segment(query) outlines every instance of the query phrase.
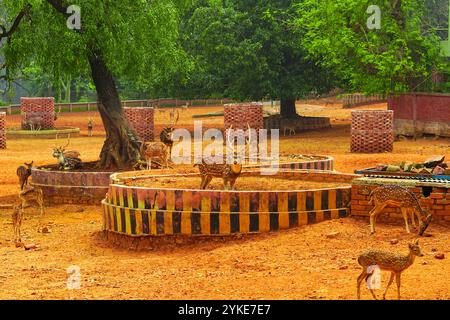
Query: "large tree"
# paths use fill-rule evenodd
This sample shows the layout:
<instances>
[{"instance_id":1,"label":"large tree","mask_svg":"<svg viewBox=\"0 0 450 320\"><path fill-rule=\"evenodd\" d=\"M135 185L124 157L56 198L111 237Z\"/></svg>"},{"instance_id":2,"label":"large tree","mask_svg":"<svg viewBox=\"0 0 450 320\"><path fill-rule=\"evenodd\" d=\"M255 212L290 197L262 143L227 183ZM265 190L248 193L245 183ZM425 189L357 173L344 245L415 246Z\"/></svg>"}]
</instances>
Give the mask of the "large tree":
<instances>
[{"instance_id":1,"label":"large tree","mask_svg":"<svg viewBox=\"0 0 450 320\"><path fill-rule=\"evenodd\" d=\"M63 75L69 77L90 76L95 86L99 103L99 110L106 132L106 139L100 155L99 167L124 169L132 167L140 159L138 138L124 117L121 103L116 85L116 76L149 86L182 70L182 51L178 44L179 17L180 11L188 1L182 0L76 0L16 0L0 2L0 11L4 13L0 24L1 53L6 57L1 75L2 79L8 81L19 75L23 68L33 65L41 68L58 79ZM70 16L67 9L72 3L81 7L81 29L72 29L67 27L67 20Z\"/></svg>"},{"instance_id":2,"label":"large tree","mask_svg":"<svg viewBox=\"0 0 450 320\"><path fill-rule=\"evenodd\" d=\"M281 99L281 112L284 117L296 117L295 100L312 92L328 91L332 86L334 79L331 73L306 57L306 51L301 44L302 30L293 24L296 12L295 4L302 2L298 0L223 0L198 0L184 17L181 32L185 50L192 58L193 64L191 80L184 87L175 82L177 88L185 88L174 93L188 97L224 97L242 100L259 100L264 98ZM169 85L165 89L174 87Z\"/></svg>"},{"instance_id":3,"label":"large tree","mask_svg":"<svg viewBox=\"0 0 450 320\"><path fill-rule=\"evenodd\" d=\"M361 90L371 94L377 92L387 94L408 91L429 90L432 72L442 67L440 52L439 40L433 27L429 22L429 12L424 0L341 0L337 1L317 0L306 0L298 8L297 25L305 30L303 41L304 46L313 58L320 59L324 66L336 70L340 77L347 80L354 90ZM381 22L378 28L368 27L367 21L375 11L367 12L368 8L373 5L378 5L381 15ZM370 18L369 25L373 22Z\"/></svg>"}]
</instances>

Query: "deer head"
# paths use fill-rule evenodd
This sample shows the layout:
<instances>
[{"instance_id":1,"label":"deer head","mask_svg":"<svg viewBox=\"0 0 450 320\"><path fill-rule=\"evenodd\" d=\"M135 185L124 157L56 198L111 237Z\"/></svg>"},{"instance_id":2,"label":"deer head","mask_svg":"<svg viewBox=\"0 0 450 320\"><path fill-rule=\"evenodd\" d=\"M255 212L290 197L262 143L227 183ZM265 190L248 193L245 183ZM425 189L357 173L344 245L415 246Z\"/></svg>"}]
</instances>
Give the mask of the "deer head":
<instances>
[{"instance_id":1,"label":"deer head","mask_svg":"<svg viewBox=\"0 0 450 320\"><path fill-rule=\"evenodd\" d=\"M416 239L413 243L409 244L409 249L411 253L412 254L419 257L423 257L424 255L420 247L419 243L419 239Z\"/></svg>"},{"instance_id":2,"label":"deer head","mask_svg":"<svg viewBox=\"0 0 450 320\"><path fill-rule=\"evenodd\" d=\"M53 150L53 157L57 158L64 155L64 151L65 152L67 147L70 143L70 133L68 136L68 140L66 145L64 146L57 146L56 144ZM58 133L56 136L56 140L58 140Z\"/></svg>"},{"instance_id":3,"label":"deer head","mask_svg":"<svg viewBox=\"0 0 450 320\"><path fill-rule=\"evenodd\" d=\"M32 163L24 163L24 165L28 168L26 169L31 170L33 166L34 161L30 162Z\"/></svg>"}]
</instances>

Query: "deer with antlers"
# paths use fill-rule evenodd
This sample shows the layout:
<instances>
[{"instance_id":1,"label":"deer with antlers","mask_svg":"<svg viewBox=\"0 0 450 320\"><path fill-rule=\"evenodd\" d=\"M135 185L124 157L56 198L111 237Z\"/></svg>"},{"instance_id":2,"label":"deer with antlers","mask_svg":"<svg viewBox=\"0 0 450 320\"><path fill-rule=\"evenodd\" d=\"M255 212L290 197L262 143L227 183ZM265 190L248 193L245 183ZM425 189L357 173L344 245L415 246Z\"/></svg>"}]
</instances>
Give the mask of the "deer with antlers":
<instances>
[{"instance_id":1,"label":"deer with antlers","mask_svg":"<svg viewBox=\"0 0 450 320\"><path fill-rule=\"evenodd\" d=\"M64 146L55 146L53 152L53 156L54 158L58 159L59 169L62 170L70 170L77 169L81 168L82 164L82 162L80 158L79 159L80 153L77 151L66 151L65 149L70 143L70 135L68 135L68 141L66 145ZM56 139L58 138L57 136Z\"/></svg>"},{"instance_id":2,"label":"deer with antlers","mask_svg":"<svg viewBox=\"0 0 450 320\"><path fill-rule=\"evenodd\" d=\"M237 179L238 179L242 172L243 167L241 163L239 163L233 148L234 143L231 139L232 125L228 131L227 138L227 142L226 146L228 151L233 152L234 159L231 164L229 163L213 163L213 159L202 159L202 163L193 165L199 167L201 178L201 183L200 188L204 190L210 183L214 177L223 178L224 190L233 190ZM247 142L250 146L252 140L251 135L251 129L248 124L249 132L249 137Z\"/></svg>"},{"instance_id":3,"label":"deer with antlers","mask_svg":"<svg viewBox=\"0 0 450 320\"><path fill-rule=\"evenodd\" d=\"M175 114L175 107L171 112L170 117L170 121L171 123L169 127L164 128L160 134L160 138L161 142L165 144L168 148L168 153L170 157L171 153L174 141L173 140L173 133L178 122L179 118L179 112L180 111L176 110L176 117Z\"/></svg>"}]
</instances>

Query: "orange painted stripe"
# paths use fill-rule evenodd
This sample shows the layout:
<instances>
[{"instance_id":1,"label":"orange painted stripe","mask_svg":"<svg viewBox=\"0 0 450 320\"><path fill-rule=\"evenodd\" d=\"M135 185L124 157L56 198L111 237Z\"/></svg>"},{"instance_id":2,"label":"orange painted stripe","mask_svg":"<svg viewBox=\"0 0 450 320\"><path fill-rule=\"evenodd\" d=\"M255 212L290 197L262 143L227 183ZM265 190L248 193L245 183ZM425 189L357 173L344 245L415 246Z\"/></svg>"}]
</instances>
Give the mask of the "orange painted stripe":
<instances>
[{"instance_id":1,"label":"orange painted stripe","mask_svg":"<svg viewBox=\"0 0 450 320\"><path fill-rule=\"evenodd\" d=\"M250 218L249 214L250 208L250 194L248 193L242 193L239 195L239 199L241 214L239 217L240 231L240 233L248 233L250 228Z\"/></svg>"},{"instance_id":2,"label":"orange painted stripe","mask_svg":"<svg viewBox=\"0 0 450 320\"><path fill-rule=\"evenodd\" d=\"M259 206L259 232L266 232L270 231L270 222L268 206L268 193L261 193L260 196L259 201L260 199Z\"/></svg>"},{"instance_id":3,"label":"orange painted stripe","mask_svg":"<svg viewBox=\"0 0 450 320\"><path fill-rule=\"evenodd\" d=\"M279 222L279 228L282 229L288 229L289 227L288 197L288 193L278 193L278 202Z\"/></svg>"},{"instance_id":4,"label":"orange painted stripe","mask_svg":"<svg viewBox=\"0 0 450 320\"><path fill-rule=\"evenodd\" d=\"M222 234L230 234L231 232L230 219L230 194L228 193L222 193L220 199L220 203L219 224L219 233Z\"/></svg>"}]
</instances>

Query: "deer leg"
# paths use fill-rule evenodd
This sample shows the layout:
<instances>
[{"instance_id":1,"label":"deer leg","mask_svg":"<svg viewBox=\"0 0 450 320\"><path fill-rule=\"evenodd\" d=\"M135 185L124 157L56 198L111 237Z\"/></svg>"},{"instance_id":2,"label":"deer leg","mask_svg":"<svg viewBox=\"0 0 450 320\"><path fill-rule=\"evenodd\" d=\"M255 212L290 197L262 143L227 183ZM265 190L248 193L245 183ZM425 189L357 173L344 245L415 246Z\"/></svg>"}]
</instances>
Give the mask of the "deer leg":
<instances>
[{"instance_id":1,"label":"deer leg","mask_svg":"<svg viewBox=\"0 0 450 320\"><path fill-rule=\"evenodd\" d=\"M378 300L377 296L376 296L372 287L370 286L369 288L370 292L372 295L374 299L374 300ZM366 272L365 280L366 284L370 277L371 278L373 275L373 273L367 274Z\"/></svg>"},{"instance_id":2,"label":"deer leg","mask_svg":"<svg viewBox=\"0 0 450 320\"><path fill-rule=\"evenodd\" d=\"M383 300L386 300L386 295L389 288L392 284L394 279L395 273L393 272L391 272L391 275L388 283L384 293L383 296Z\"/></svg>"},{"instance_id":3,"label":"deer leg","mask_svg":"<svg viewBox=\"0 0 450 320\"><path fill-rule=\"evenodd\" d=\"M360 300L361 298L360 289L362 281L364 280L366 276L366 271L364 267L362 273L358 276L357 283L357 299Z\"/></svg>"},{"instance_id":4,"label":"deer leg","mask_svg":"<svg viewBox=\"0 0 450 320\"><path fill-rule=\"evenodd\" d=\"M411 221L414 228L417 229L416 219L415 212L416 214L415 210L411 209L413 210L410 209L409 211L411 216Z\"/></svg>"},{"instance_id":5,"label":"deer leg","mask_svg":"<svg viewBox=\"0 0 450 320\"><path fill-rule=\"evenodd\" d=\"M371 210L369 214L370 216L370 220L371 234L373 234L375 233L375 229L376 219L377 215L388 205L385 204L383 204L379 206L376 205L374 209Z\"/></svg>"},{"instance_id":6,"label":"deer leg","mask_svg":"<svg viewBox=\"0 0 450 320\"><path fill-rule=\"evenodd\" d=\"M400 294L401 278L401 273L397 273L396 276L397 290L398 300L400 300L401 299Z\"/></svg>"},{"instance_id":7,"label":"deer leg","mask_svg":"<svg viewBox=\"0 0 450 320\"><path fill-rule=\"evenodd\" d=\"M406 230L407 233L411 233L410 230L408 222L408 212L407 208L401 208L401 213L402 211L403 218L405 222L405 226Z\"/></svg>"}]
</instances>

